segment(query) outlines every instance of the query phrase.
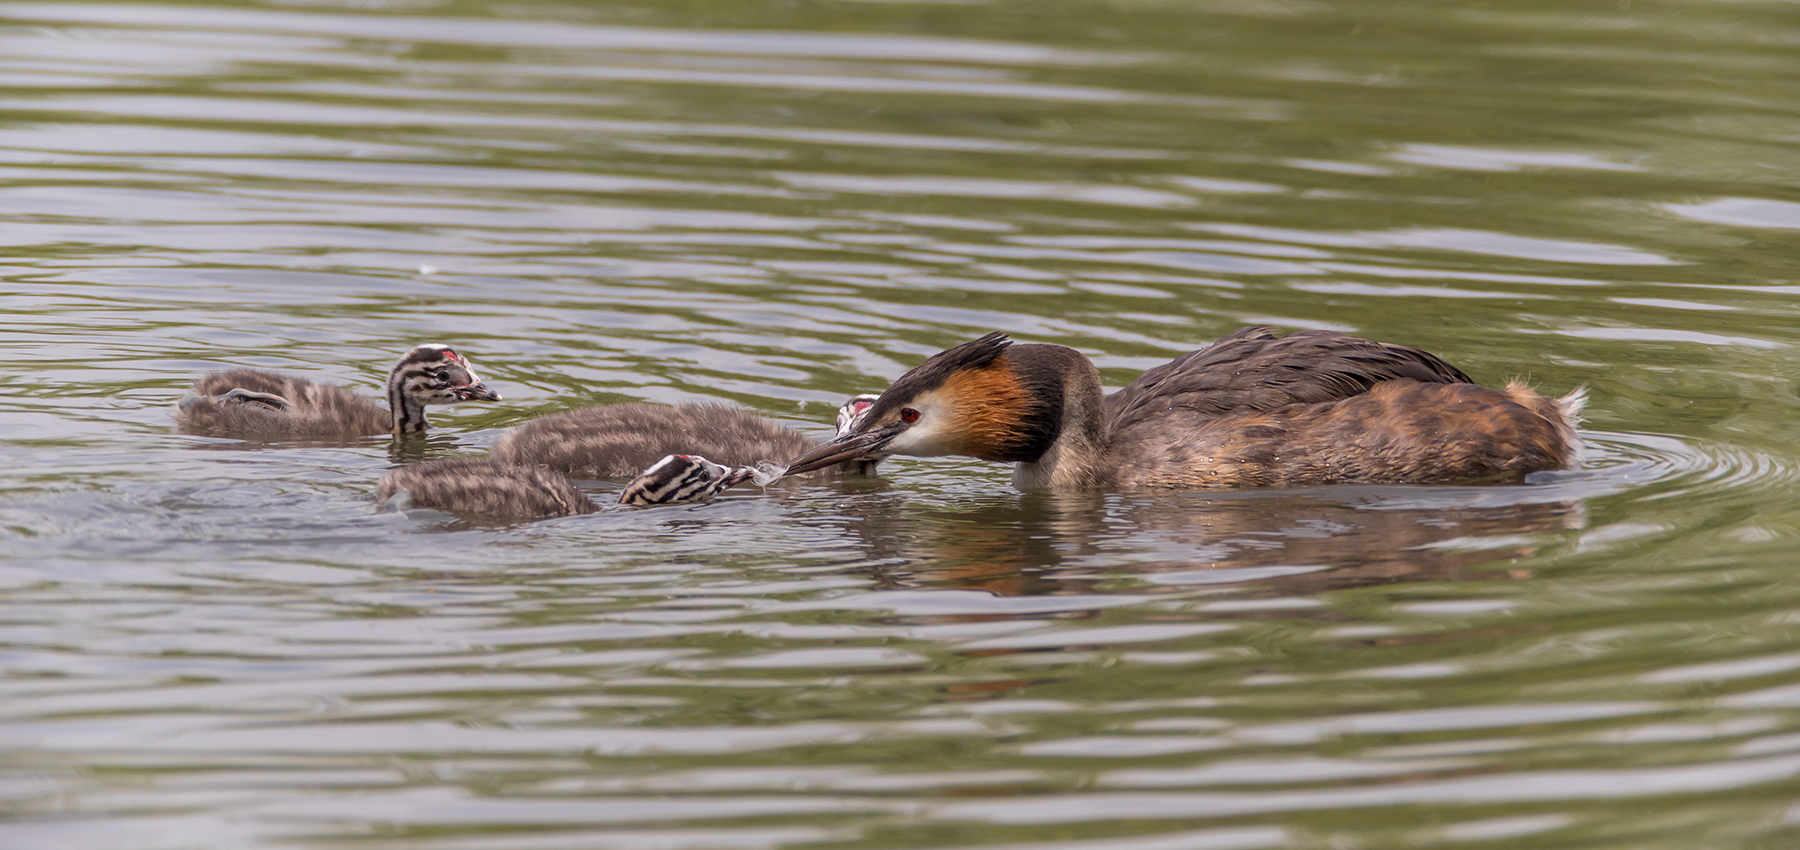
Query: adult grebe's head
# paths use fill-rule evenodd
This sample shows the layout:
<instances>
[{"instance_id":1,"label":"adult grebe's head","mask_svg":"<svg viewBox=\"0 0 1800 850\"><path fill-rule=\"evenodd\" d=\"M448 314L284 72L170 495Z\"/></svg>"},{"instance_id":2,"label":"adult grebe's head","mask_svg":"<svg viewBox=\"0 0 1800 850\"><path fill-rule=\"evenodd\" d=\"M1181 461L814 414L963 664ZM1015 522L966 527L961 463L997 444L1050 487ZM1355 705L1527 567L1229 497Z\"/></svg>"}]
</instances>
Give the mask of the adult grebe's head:
<instances>
[{"instance_id":1,"label":"adult grebe's head","mask_svg":"<svg viewBox=\"0 0 1800 850\"><path fill-rule=\"evenodd\" d=\"M1056 345L1015 345L1002 333L996 332L936 354L895 381L848 429L826 444L795 459L787 472L793 475L872 455L898 454L920 456L965 455L997 462L1029 462L1041 457L1060 432L1062 409L1061 352L1075 353Z\"/></svg>"}]
</instances>

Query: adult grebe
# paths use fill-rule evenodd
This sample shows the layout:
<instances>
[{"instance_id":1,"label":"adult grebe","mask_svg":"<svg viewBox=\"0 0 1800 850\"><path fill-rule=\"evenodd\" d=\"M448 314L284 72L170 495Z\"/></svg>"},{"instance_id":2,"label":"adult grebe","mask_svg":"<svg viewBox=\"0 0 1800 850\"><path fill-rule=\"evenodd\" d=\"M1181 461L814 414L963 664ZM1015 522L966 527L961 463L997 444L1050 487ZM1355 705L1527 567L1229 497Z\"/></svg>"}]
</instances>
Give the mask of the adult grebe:
<instances>
[{"instance_id":1,"label":"adult grebe","mask_svg":"<svg viewBox=\"0 0 1800 850\"><path fill-rule=\"evenodd\" d=\"M346 438L388 433L422 432L428 428L425 407L469 400L497 401L502 397L484 385L468 360L446 345L428 344L412 348L392 367L385 387L389 409L348 389L263 370L237 369L209 374L196 382L176 408L177 429L185 433L268 438Z\"/></svg>"},{"instance_id":2,"label":"adult grebe","mask_svg":"<svg viewBox=\"0 0 1800 850\"><path fill-rule=\"evenodd\" d=\"M641 405L634 404L574 410L589 427L556 453L547 449L550 434L562 433L562 427L534 434L529 444L541 447L540 455L568 465L564 468L499 458L485 459L440 460L397 468L382 476L374 498L383 503L404 492L406 506L496 517L537 518L592 513L600 508L568 480L564 473L585 477L624 477L589 471L628 468L638 475L619 492L620 505L652 505L704 499L763 474L751 462L729 467L694 454L675 453L681 446L704 445L715 451L723 449L732 457L754 456L773 432L791 434L809 448L818 442L750 413L722 407ZM878 398L867 393L852 398L839 408L837 434L847 434ZM844 474L872 475L882 456L872 455L855 460ZM689 431L721 421L733 423L734 428L723 433ZM747 430L754 436L749 444L732 441L734 434ZM616 417L608 413L626 407Z\"/></svg>"},{"instance_id":3,"label":"adult grebe","mask_svg":"<svg viewBox=\"0 0 1800 850\"><path fill-rule=\"evenodd\" d=\"M1346 483L1448 483L1519 477L1528 472L1571 466L1579 449L1574 423L1585 400L1584 389L1550 400L1515 382L1500 390L1478 387L1459 369L1424 351L1325 331L1302 331L1278 338L1266 327L1246 327L1208 347L1147 371L1126 388L1103 400L1098 372L1088 358L1065 346L1013 343L999 332L936 354L895 381L849 433L794 459L789 473L808 471L875 453L923 456L960 455L1016 464L1014 482L1021 490L1274 488Z\"/></svg>"}]
</instances>

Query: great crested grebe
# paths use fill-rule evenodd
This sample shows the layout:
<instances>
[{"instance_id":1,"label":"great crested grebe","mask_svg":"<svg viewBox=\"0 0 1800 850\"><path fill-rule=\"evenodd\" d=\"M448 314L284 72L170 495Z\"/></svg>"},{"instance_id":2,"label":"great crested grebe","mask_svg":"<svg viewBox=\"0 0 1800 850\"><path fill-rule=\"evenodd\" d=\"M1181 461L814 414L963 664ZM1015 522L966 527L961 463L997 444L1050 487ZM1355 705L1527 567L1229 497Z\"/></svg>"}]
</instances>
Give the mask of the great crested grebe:
<instances>
[{"instance_id":1,"label":"great crested grebe","mask_svg":"<svg viewBox=\"0 0 1800 850\"><path fill-rule=\"evenodd\" d=\"M618 478L637 474L652 463L670 454L697 455L731 468L748 467L764 461L781 461L819 446L818 441L777 422L738 408L707 404L662 405L645 403L628 403L576 409L539 418L512 429L493 446L492 458L506 463L544 466L575 478ZM833 463L815 467L817 474L873 475L883 455L871 452L839 467ZM875 396L857 396L841 406L838 419L840 431L871 407Z\"/></svg>"},{"instance_id":2,"label":"great crested grebe","mask_svg":"<svg viewBox=\"0 0 1800 850\"><path fill-rule=\"evenodd\" d=\"M849 433L795 458L788 471L800 473L876 453L922 456L962 455L1015 464L1014 484L1025 490L1282 488L1344 483L1449 483L1520 477L1527 472L1570 467L1580 445L1573 425L1585 400L1585 389L1551 400L1516 382L1501 390L1478 387L1461 371L1426 351L1324 331L1301 331L1282 337L1261 326L1242 328L1210 346L1149 370L1119 392L1103 398L1098 372L1090 360L1069 347L1014 343L997 332L936 354L894 382Z\"/></svg>"},{"instance_id":3,"label":"great crested grebe","mask_svg":"<svg viewBox=\"0 0 1800 850\"><path fill-rule=\"evenodd\" d=\"M403 355L391 370L385 387L389 409L347 388L257 369L236 369L213 373L198 380L176 408L177 429L185 433L272 438L347 438L389 433L423 432L428 428L425 407L470 400L497 401L502 397L484 385L468 360L444 344L419 345Z\"/></svg>"},{"instance_id":4,"label":"great crested grebe","mask_svg":"<svg viewBox=\"0 0 1800 850\"><path fill-rule=\"evenodd\" d=\"M708 498L743 481L760 478L767 482L776 477L748 463L730 467L694 454L672 453L671 446L704 445L713 450L727 448L733 457L750 457L761 448L771 428L791 433L810 447L819 443L747 412L709 406L619 405L575 411L594 429L582 433L578 448L555 458L579 460L579 469L568 473L580 477L623 477L619 475L593 474L585 470L630 468L641 473L621 490L617 502L626 505L656 505ZM397 468L382 476L374 499L383 503L404 492L406 506L496 517L537 518L591 513L600 509L555 467L496 458L440 460ZM837 434L847 434L878 397L868 393L851 398L839 409ZM752 419L766 424L767 428L753 428L751 444L732 443L733 433L689 432L685 429L714 423L723 419L746 429ZM849 474L872 474L881 457L864 457ZM630 408L614 418L598 414L619 408ZM758 462L786 456L765 454Z\"/></svg>"}]
</instances>

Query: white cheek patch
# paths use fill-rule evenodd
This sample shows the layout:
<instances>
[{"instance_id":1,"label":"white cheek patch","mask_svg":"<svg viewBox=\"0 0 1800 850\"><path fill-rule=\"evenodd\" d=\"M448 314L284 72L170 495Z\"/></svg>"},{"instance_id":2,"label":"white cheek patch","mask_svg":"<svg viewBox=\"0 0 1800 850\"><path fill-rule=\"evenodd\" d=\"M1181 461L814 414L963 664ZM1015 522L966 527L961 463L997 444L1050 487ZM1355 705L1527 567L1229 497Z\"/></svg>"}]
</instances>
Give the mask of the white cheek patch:
<instances>
[{"instance_id":1,"label":"white cheek patch","mask_svg":"<svg viewBox=\"0 0 1800 850\"><path fill-rule=\"evenodd\" d=\"M954 447L957 442L947 405L939 404L929 397L917 399L910 407L920 412L920 418L888 444L886 450L891 453L925 457L940 456L954 453Z\"/></svg>"}]
</instances>

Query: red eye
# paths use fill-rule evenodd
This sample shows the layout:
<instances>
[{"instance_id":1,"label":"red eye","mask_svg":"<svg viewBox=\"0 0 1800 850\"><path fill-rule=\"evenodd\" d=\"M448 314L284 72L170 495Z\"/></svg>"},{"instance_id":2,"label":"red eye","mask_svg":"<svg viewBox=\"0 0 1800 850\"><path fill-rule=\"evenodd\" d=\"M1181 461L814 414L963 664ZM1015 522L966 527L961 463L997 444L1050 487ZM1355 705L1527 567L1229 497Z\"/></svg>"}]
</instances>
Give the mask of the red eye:
<instances>
[{"instance_id":1,"label":"red eye","mask_svg":"<svg viewBox=\"0 0 1800 850\"><path fill-rule=\"evenodd\" d=\"M909 408L903 408L900 415L902 420L907 424L915 423L920 419L921 413L917 409Z\"/></svg>"}]
</instances>

